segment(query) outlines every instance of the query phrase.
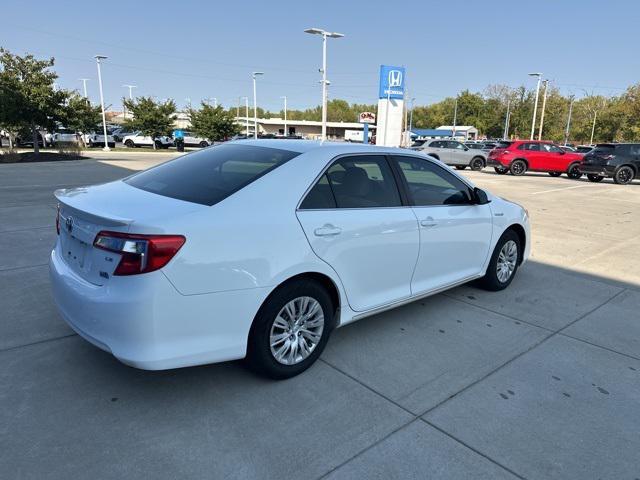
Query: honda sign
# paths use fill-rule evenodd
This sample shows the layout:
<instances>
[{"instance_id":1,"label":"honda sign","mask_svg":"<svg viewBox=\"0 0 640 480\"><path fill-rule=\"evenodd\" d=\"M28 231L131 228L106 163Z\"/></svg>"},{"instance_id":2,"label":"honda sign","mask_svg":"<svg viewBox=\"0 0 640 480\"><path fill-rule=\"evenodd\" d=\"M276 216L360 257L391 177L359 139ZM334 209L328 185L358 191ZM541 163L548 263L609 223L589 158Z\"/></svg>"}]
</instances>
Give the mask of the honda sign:
<instances>
[{"instance_id":1,"label":"honda sign","mask_svg":"<svg viewBox=\"0 0 640 480\"><path fill-rule=\"evenodd\" d=\"M382 65L380 67L379 94L379 98L401 99L404 98L405 74L405 67L398 67Z\"/></svg>"}]
</instances>

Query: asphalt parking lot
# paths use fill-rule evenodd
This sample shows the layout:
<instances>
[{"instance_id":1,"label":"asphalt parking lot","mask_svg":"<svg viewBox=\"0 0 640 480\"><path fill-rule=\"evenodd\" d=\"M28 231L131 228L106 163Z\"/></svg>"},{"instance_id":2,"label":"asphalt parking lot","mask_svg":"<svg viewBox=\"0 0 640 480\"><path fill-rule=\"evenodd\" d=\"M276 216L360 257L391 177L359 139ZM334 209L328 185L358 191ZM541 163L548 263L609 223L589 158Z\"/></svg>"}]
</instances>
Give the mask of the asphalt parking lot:
<instances>
[{"instance_id":1,"label":"asphalt parking lot","mask_svg":"<svg viewBox=\"0 0 640 480\"><path fill-rule=\"evenodd\" d=\"M607 181L598 184L532 174L522 177L498 176L491 172L464 172L480 186L524 205L531 212L533 255L506 292L488 293L467 285L336 330L320 362L299 377L280 382L267 381L246 371L239 362L161 372L139 371L126 366L79 338L58 317L50 297L46 263L55 238L53 189L115 180L168 157L158 154L132 154L117 160L102 159L53 163L0 165L0 478L284 478L571 478L640 479L640 255L640 184L618 186Z\"/></svg>"}]
</instances>

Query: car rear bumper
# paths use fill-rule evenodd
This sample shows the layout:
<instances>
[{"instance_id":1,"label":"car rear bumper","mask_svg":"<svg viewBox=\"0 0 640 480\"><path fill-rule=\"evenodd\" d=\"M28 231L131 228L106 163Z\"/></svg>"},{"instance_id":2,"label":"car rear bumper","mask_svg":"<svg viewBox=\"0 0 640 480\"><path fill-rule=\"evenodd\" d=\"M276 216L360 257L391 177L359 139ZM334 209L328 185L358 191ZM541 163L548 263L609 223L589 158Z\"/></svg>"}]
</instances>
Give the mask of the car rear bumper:
<instances>
[{"instance_id":1,"label":"car rear bumper","mask_svg":"<svg viewBox=\"0 0 640 480\"><path fill-rule=\"evenodd\" d=\"M101 349L111 353L123 363L146 370L162 370L243 358L246 353L246 345L250 327L256 312L268 294L270 289L261 288L185 296L177 291L161 271L131 277L112 277L107 285L99 286L89 283L75 273L54 249L51 254L49 267L53 296L62 317L80 336Z\"/></svg>"},{"instance_id":2,"label":"car rear bumper","mask_svg":"<svg viewBox=\"0 0 640 480\"><path fill-rule=\"evenodd\" d=\"M600 176L609 177L613 176L615 170L615 166L607 165L585 164L580 164L579 167L580 172L584 174L598 175Z\"/></svg>"},{"instance_id":3,"label":"car rear bumper","mask_svg":"<svg viewBox=\"0 0 640 480\"><path fill-rule=\"evenodd\" d=\"M489 167L494 167L509 168L505 165L504 165L497 160L497 159L489 157L487 160L486 165Z\"/></svg>"}]
</instances>

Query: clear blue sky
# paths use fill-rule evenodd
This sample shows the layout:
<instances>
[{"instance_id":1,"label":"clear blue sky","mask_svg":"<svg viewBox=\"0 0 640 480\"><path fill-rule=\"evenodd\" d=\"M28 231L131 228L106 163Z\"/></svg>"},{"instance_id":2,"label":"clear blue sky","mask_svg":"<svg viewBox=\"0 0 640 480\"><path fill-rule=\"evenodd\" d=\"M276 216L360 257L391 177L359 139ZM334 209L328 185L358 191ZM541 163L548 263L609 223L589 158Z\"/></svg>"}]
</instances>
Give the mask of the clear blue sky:
<instances>
[{"instance_id":1,"label":"clear blue sky","mask_svg":"<svg viewBox=\"0 0 640 480\"><path fill-rule=\"evenodd\" d=\"M328 41L330 98L343 98L351 102L376 103L379 64L406 65L408 85L418 104L431 103L464 89L479 91L489 84L533 85L534 80L527 77L528 71L541 71L564 92L581 96L586 91L603 94L619 94L627 85L640 81L639 42L640 0L552 0L417 1L397 2L365 1L190 1L128 1L112 0L105 2L2 0L0 45L15 52L55 57L60 87L81 89L80 77L89 77L89 97L98 100L97 76L93 54L109 55L103 69L106 103L117 107L126 91L122 84L138 84L135 94L175 99L179 106L211 97L226 105L237 104L238 96L252 95L250 73L253 69L265 71L258 88L259 106L273 110L281 109L283 94L288 96L289 109L304 108L320 103L319 72L321 57L321 38L303 33L304 28L317 27L344 33L346 38Z\"/></svg>"}]
</instances>

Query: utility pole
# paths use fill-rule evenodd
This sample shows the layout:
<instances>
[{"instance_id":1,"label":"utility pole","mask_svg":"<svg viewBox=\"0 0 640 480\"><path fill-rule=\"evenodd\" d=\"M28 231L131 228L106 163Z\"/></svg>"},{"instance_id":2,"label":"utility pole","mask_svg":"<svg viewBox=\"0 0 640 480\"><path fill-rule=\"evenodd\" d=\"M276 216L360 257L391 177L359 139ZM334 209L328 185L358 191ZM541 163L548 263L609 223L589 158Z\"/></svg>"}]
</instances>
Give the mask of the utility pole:
<instances>
[{"instance_id":1,"label":"utility pole","mask_svg":"<svg viewBox=\"0 0 640 480\"><path fill-rule=\"evenodd\" d=\"M284 99L284 136L286 137L288 136L287 123L287 96L281 96L282 99Z\"/></svg>"},{"instance_id":2,"label":"utility pole","mask_svg":"<svg viewBox=\"0 0 640 480\"><path fill-rule=\"evenodd\" d=\"M571 94L570 99L568 117L565 131L564 144L565 145L567 145L569 137L570 131L571 120L572 116L572 112L573 104L575 96Z\"/></svg>"},{"instance_id":3,"label":"utility pole","mask_svg":"<svg viewBox=\"0 0 640 480\"><path fill-rule=\"evenodd\" d=\"M83 82L83 86L84 96L86 98L88 98L87 87L87 81L91 80L87 78L80 78L79 80Z\"/></svg>"},{"instance_id":4,"label":"utility pole","mask_svg":"<svg viewBox=\"0 0 640 480\"><path fill-rule=\"evenodd\" d=\"M247 139L249 135L249 105L248 100L249 102L249 98L248 96L244 96L245 104L245 135Z\"/></svg>"},{"instance_id":5,"label":"utility pole","mask_svg":"<svg viewBox=\"0 0 640 480\"><path fill-rule=\"evenodd\" d=\"M99 87L101 105L103 125L104 143L103 151L110 151L108 144L107 130L105 109L103 91L102 81L101 74L101 60L107 59L108 57L101 55L95 55L95 57L97 64Z\"/></svg>"},{"instance_id":6,"label":"utility pole","mask_svg":"<svg viewBox=\"0 0 640 480\"><path fill-rule=\"evenodd\" d=\"M457 115L458 101L458 97L456 97L455 101L454 112L453 125L452 134L452 138L456 139L455 138L456 127L457 121Z\"/></svg>"},{"instance_id":7,"label":"utility pole","mask_svg":"<svg viewBox=\"0 0 640 480\"><path fill-rule=\"evenodd\" d=\"M253 90L254 112L254 139L257 139L258 135L257 112L257 95L256 80L257 76L265 74L263 72L252 72L253 86Z\"/></svg>"},{"instance_id":8,"label":"utility pole","mask_svg":"<svg viewBox=\"0 0 640 480\"><path fill-rule=\"evenodd\" d=\"M548 84L549 80L544 80L543 83L544 83L544 87L543 102L541 116L539 129L538 140L542 140L542 136L544 120L546 104Z\"/></svg>"},{"instance_id":9,"label":"utility pole","mask_svg":"<svg viewBox=\"0 0 640 480\"><path fill-rule=\"evenodd\" d=\"M533 140L535 135L535 125L536 121L537 111L539 96L540 85L542 76L542 73L529 73L528 76L536 76L538 79L537 83L535 99L531 131L530 140Z\"/></svg>"},{"instance_id":10,"label":"utility pole","mask_svg":"<svg viewBox=\"0 0 640 480\"><path fill-rule=\"evenodd\" d=\"M506 140L509 138L509 134L510 112L510 102L511 104L510 98L507 103L507 110L505 120L505 125L503 135L503 139Z\"/></svg>"}]
</instances>

